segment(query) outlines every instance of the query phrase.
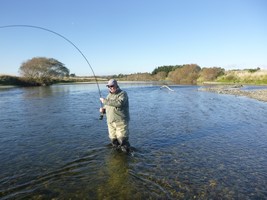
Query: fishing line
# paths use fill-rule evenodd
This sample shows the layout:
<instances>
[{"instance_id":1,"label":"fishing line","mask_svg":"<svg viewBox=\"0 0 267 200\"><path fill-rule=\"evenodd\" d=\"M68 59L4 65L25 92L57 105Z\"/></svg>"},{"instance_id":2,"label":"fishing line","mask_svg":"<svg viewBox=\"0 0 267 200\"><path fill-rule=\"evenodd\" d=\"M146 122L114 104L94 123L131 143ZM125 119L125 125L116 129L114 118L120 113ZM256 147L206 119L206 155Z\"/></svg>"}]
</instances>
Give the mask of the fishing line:
<instances>
[{"instance_id":1,"label":"fishing line","mask_svg":"<svg viewBox=\"0 0 267 200\"><path fill-rule=\"evenodd\" d=\"M95 74L93 69L88 60L86 57L78 47L70 40L64 36L52 30L38 26L30 25L8 25L4 26L0 26L0 28L7 28L20 27L33 28L43 30L54 34L62 38L69 43L80 53L87 63L91 70L95 79L98 89L99 96L101 97L102 95L101 96L101 91L99 86L98 81Z\"/></svg>"},{"instance_id":2,"label":"fishing line","mask_svg":"<svg viewBox=\"0 0 267 200\"><path fill-rule=\"evenodd\" d=\"M74 47L82 56L83 57L90 68L93 74L98 90L98 92L101 99L102 96L101 91L99 86L98 81L95 74L93 69L88 60L81 50L70 40L64 36L52 30L38 26L30 25L7 25L3 26L0 26L0 28L19 28L17 27L33 28L43 30L54 34L62 38ZM100 119L104 118L103 117L101 113ZM101 107L103 106L101 102Z\"/></svg>"}]
</instances>

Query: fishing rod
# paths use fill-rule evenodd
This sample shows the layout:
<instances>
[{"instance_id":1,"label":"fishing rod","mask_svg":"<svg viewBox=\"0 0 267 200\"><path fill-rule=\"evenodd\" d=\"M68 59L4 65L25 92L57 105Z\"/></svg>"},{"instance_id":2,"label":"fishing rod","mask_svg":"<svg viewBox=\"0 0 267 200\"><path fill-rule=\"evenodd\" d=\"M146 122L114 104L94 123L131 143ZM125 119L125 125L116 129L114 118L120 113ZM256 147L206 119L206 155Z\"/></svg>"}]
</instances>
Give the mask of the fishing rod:
<instances>
[{"instance_id":1,"label":"fishing rod","mask_svg":"<svg viewBox=\"0 0 267 200\"><path fill-rule=\"evenodd\" d=\"M1 29L6 28L16 28L20 27L29 28L33 28L43 30L54 34L62 38L74 47L82 56L83 57L90 68L93 74L98 90L98 92L101 99L102 96L101 91L99 86L98 81L93 69L85 55L82 52L73 42L64 36L52 30L38 26L30 25L6 25L4 26L0 26ZM101 121L103 118L103 114L102 112L99 118ZM102 101L101 103L101 107L103 107Z\"/></svg>"}]
</instances>

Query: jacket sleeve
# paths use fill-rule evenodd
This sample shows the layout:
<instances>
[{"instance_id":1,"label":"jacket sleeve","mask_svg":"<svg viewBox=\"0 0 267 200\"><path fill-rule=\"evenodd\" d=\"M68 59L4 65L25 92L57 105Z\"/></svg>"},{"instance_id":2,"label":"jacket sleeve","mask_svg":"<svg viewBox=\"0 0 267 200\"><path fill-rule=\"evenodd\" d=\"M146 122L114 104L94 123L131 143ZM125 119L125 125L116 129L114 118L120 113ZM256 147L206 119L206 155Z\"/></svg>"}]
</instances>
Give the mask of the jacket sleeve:
<instances>
[{"instance_id":1,"label":"jacket sleeve","mask_svg":"<svg viewBox=\"0 0 267 200\"><path fill-rule=\"evenodd\" d=\"M128 96L126 92L123 91L119 94L118 94L117 98L113 99L110 99L108 98L104 100L104 105L106 105L114 107L119 107L117 108L123 107L123 106L128 99Z\"/></svg>"}]
</instances>

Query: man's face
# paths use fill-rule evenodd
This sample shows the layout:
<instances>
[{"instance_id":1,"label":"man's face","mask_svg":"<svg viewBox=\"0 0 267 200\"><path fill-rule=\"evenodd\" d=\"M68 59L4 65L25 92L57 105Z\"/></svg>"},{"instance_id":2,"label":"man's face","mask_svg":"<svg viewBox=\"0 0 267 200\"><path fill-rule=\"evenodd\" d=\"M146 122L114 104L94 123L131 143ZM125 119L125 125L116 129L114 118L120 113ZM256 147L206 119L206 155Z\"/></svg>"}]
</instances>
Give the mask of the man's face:
<instances>
[{"instance_id":1,"label":"man's face","mask_svg":"<svg viewBox=\"0 0 267 200\"><path fill-rule=\"evenodd\" d=\"M108 86L110 93L115 93L117 89L117 86L115 85L110 85L112 86Z\"/></svg>"}]
</instances>

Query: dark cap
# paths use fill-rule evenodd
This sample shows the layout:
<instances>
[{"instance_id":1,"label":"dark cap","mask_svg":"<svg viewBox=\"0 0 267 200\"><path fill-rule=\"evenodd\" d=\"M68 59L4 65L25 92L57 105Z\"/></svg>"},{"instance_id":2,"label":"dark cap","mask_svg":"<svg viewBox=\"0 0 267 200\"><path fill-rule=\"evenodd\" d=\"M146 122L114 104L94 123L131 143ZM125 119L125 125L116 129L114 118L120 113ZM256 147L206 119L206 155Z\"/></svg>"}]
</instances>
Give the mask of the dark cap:
<instances>
[{"instance_id":1,"label":"dark cap","mask_svg":"<svg viewBox=\"0 0 267 200\"><path fill-rule=\"evenodd\" d=\"M108 82L107 86L106 84L107 88L109 86L117 86L117 81L114 79L110 79Z\"/></svg>"}]
</instances>

